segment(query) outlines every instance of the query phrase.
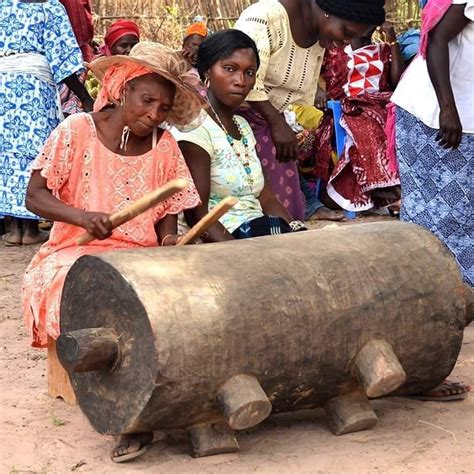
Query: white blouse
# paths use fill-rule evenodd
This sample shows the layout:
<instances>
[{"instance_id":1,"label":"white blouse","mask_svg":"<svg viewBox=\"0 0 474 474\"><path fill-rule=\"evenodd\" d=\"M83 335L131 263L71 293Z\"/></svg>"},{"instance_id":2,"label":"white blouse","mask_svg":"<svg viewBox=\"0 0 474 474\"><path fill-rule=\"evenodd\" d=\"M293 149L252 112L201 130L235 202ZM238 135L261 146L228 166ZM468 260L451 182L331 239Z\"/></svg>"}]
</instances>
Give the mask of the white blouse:
<instances>
[{"instance_id":1,"label":"white blouse","mask_svg":"<svg viewBox=\"0 0 474 474\"><path fill-rule=\"evenodd\" d=\"M451 83L456 105L462 125L464 133L474 133L474 4L474 0L453 0L453 4L465 4L464 16L472 21L449 44L450 74ZM412 62L402 78L391 99L395 104L409 112L428 126L435 129L439 129L439 119L440 107L429 75L426 60L418 55Z\"/></svg>"},{"instance_id":2,"label":"white blouse","mask_svg":"<svg viewBox=\"0 0 474 474\"><path fill-rule=\"evenodd\" d=\"M292 36L288 14L283 5L278 0L261 0L243 11L234 27L249 35L255 42L259 51L261 64L257 74L256 85L247 97L248 101L265 101L269 100L276 109L282 112L292 104L307 105L313 105L315 97L324 51L319 42L308 48L303 48L297 45Z\"/></svg>"}]
</instances>

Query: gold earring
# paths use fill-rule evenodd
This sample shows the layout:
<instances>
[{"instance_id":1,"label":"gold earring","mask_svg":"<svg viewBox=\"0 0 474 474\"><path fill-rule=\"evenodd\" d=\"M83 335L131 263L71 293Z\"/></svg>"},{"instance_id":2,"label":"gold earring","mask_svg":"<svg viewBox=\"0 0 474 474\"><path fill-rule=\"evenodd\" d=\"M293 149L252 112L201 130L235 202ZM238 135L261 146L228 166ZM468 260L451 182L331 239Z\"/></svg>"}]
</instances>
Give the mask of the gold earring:
<instances>
[{"instance_id":1,"label":"gold earring","mask_svg":"<svg viewBox=\"0 0 474 474\"><path fill-rule=\"evenodd\" d=\"M210 87L210 79L208 75L205 79L204 84L204 85L208 90Z\"/></svg>"}]
</instances>

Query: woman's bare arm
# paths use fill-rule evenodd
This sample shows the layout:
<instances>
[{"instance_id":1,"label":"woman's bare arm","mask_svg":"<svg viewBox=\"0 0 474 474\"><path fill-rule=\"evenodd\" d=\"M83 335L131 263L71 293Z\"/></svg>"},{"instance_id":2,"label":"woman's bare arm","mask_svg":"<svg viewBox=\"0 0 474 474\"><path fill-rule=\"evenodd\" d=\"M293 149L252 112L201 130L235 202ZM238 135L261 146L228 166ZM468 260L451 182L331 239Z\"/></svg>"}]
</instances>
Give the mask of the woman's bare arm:
<instances>
[{"instance_id":1,"label":"woman's bare arm","mask_svg":"<svg viewBox=\"0 0 474 474\"><path fill-rule=\"evenodd\" d=\"M459 146L462 136L462 127L456 105L451 85L449 68L450 62L448 43L458 35L467 25L470 21L464 15L465 4L459 5L452 5L438 24L431 32L429 36L426 60L429 74L437 97L440 108L440 113L439 120L440 124L439 132L436 139L441 147L454 149Z\"/></svg>"},{"instance_id":2,"label":"woman's bare arm","mask_svg":"<svg viewBox=\"0 0 474 474\"><path fill-rule=\"evenodd\" d=\"M189 142L181 141L179 145L195 184L201 200L201 205L184 212L188 225L193 226L208 213L208 209L210 192L210 174L211 160L208 153L202 148L195 144ZM208 236L202 239L208 242L213 242L233 240L233 236L229 233L221 223L217 222L208 231Z\"/></svg>"}]
</instances>

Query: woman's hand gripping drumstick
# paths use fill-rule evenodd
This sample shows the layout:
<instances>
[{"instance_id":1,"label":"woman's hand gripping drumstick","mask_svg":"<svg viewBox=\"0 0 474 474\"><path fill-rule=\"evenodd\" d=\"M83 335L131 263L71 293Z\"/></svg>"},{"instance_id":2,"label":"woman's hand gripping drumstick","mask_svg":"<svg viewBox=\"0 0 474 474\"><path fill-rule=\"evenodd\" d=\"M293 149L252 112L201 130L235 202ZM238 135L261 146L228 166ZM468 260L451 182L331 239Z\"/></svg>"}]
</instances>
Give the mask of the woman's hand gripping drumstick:
<instances>
[{"instance_id":1,"label":"woman's hand gripping drumstick","mask_svg":"<svg viewBox=\"0 0 474 474\"><path fill-rule=\"evenodd\" d=\"M110 220L114 229L127 222L144 212L155 206L159 203L167 199L176 193L186 188L188 184L186 180L182 179L176 179L170 181L161 187L152 192L146 194L122 210L110 216ZM84 245L91 242L97 238L91 234L86 232L77 239L76 243L79 245Z\"/></svg>"},{"instance_id":2,"label":"woman's hand gripping drumstick","mask_svg":"<svg viewBox=\"0 0 474 474\"><path fill-rule=\"evenodd\" d=\"M197 223L181 238L177 244L179 246L185 245L193 242L197 239L213 225L225 214L238 203L238 199L234 197L226 197Z\"/></svg>"}]
</instances>

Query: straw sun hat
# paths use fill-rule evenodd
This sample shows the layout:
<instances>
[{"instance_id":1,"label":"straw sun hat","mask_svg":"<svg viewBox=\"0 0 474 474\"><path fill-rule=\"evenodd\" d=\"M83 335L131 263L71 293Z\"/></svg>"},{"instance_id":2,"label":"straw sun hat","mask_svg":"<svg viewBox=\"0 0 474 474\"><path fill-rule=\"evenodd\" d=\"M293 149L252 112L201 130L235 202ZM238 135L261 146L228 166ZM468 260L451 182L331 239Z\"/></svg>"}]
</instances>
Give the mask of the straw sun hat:
<instances>
[{"instance_id":1,"label":"straw sun hat","mask_svg":"<svg viewBox=\"0 0 474 474\"><path fill-rule=\"evenodd\" d=\"M87 65L101 83L107 70L111 67L130 62L134 62L149 69L175 84L176 90L174 104L165 121L169 124L175 126L180 130L199 125L202 110L207 107L207 101L199 95L195 86L199 84L199 80L196 75L192 73L186 60L177 52L161 44L143 41L133 47L129 56L117 55L100 58Z\"/></svg>"}]
</instances>

